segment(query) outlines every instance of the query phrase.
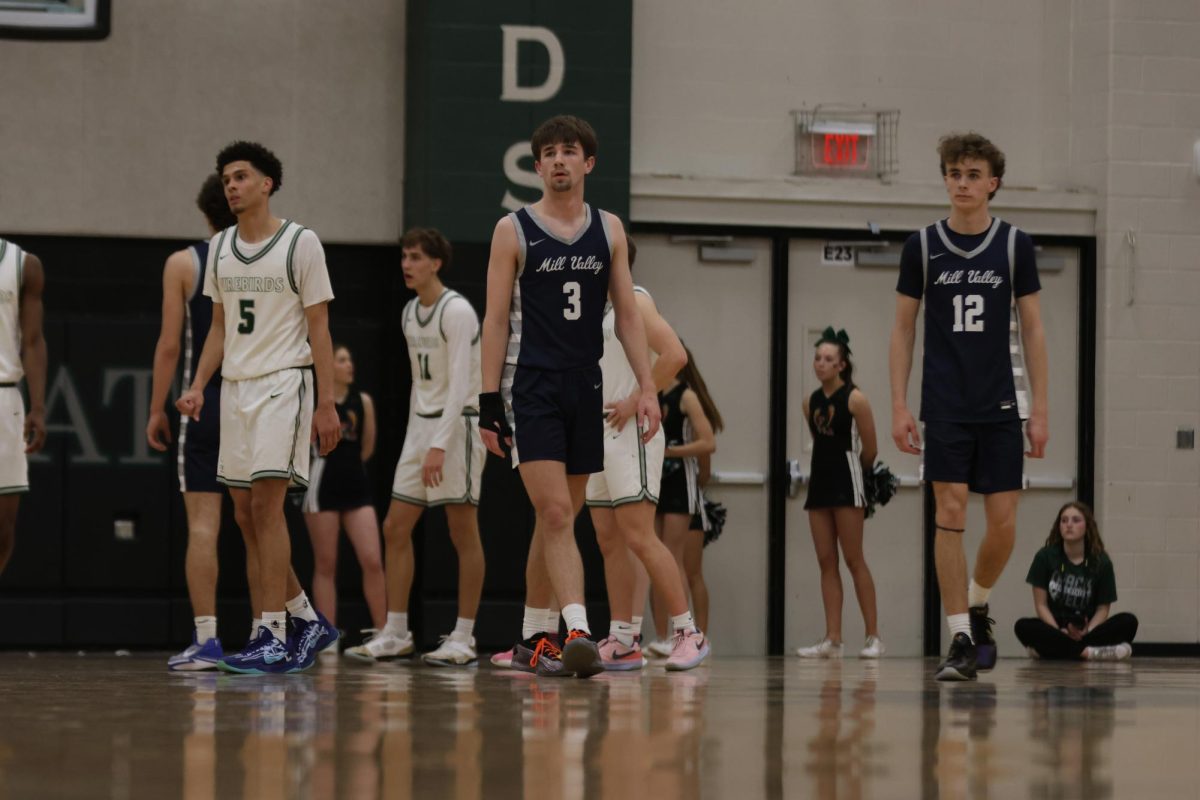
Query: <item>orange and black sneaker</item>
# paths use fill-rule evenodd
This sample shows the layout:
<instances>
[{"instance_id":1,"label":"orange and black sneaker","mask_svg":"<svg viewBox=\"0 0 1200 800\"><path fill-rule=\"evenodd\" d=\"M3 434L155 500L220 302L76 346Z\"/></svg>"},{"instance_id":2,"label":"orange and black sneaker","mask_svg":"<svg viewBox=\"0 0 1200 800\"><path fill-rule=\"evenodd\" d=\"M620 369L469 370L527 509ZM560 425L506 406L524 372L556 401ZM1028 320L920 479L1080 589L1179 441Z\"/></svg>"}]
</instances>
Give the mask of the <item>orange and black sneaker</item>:
<instances>
[{"instance_id":1,"label":"orange and black sneaker","mask_svg":"<svg viewBox=\"0 0 1200 800\"><path fill-rule=\"evenodd\" d=\"M604 671L604 665L597 644L589 638L589 633L574 628L570 632L561 652L561 659L564 669L580 678L587 678Z\"/></svg>"},{"instance_id":2,"label":"orange and black sneaker","mask_svg":"<svg viewBox=\"0 0 1200 800\"><path fill-rule=\"evenodd\" d=\"M559 677L568 675L561 662L561 651L550 634L540 632L516 644L513 649L511 668L515 670L550 677Z\"/></svg>"}]
</instances>

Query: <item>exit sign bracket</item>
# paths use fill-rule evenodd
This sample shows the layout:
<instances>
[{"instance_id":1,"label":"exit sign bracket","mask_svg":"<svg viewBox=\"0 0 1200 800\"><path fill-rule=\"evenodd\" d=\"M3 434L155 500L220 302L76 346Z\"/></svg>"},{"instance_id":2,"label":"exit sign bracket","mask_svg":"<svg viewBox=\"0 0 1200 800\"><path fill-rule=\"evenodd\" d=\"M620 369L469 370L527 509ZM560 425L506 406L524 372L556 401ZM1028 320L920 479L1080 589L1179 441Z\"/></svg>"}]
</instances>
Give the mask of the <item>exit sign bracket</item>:
<instances>
[{"instance_id":1,"label":"exit sign bracket","mask_svg":"<svg viewBox=\"0 0 1200 800\"><path fill-rule=\"evenodd\" d=\"M897 156L898 110L861 108L821 104L813 108L793 111L795 135L795 175L821 175L876 178L884 181L898 170Z\"/></svg>"}]
</instances>

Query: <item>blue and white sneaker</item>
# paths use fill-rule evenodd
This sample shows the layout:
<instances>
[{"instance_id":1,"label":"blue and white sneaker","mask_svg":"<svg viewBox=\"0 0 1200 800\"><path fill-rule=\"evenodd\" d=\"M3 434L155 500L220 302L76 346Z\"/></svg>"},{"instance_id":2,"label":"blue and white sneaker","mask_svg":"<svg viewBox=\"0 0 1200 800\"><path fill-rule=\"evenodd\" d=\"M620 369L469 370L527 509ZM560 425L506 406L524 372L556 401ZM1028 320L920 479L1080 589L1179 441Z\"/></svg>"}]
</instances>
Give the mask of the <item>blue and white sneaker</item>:
<instances>
[{"instance_id":1,"label":"blue and white sneaker","mask_svg":"<svg viewBox=\"0 0 1200 800\"><path fill-rule=\"evenodd\" d=\"M216 638L210 638L202 644L198 643L195 631L193 631L192 643L183 651L169 658L168 663L168 669L172 671L198 671L216 669L224 654L220 641Z\"/></svg>"},{"instance_id":2,"label":"blue and white sneaker","mask_svg":"<svg viewBox=\"0 0 1200 800\"><path fill-rule=\"evenodd\" d=\"M310 622L297 617L289 617L288 649L291 661L289 672L297 672L304 671L312 667L321 648L321 643L326 637L326 627L320 619ZM336 629L334 635L336 641Z\"/></svg>"},{"instance_id":3,"label":"blue and white sneaker","mask_svg":"<svg viewBox=\"0 0 1200 800\"><path fill-rule=\"evenodd\" d=\"M290 672L293 664L287 648L266 626L261 626L256 637L250 641L242 651L225 657L218 662L218 668L224 671L239 674L276 674Z\"/></svg>"},{"instance_id":4,"label":"blue and white sneaker","mask_svg":"<svg viewBox=\"0 0 1200 800\"><path fill-rule=\"evenodd\" d=\"M317 611L318 622L320 623L323 629L321 638L318 642L317 649L318 652L323 652L332 651L335 655L337 652L337 643L341 635L340 631L333 625L328 620L321 612Z\"/></svg>"}]
</instances>

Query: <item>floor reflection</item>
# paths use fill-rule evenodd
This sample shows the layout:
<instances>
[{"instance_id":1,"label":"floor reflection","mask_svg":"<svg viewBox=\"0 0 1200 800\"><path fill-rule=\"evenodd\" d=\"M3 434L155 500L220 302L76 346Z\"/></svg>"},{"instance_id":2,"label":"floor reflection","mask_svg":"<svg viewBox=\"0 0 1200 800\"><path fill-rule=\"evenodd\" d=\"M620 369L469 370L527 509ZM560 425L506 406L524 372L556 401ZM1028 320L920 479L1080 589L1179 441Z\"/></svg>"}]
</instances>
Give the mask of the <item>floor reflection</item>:
<instances>
[{"instance_id":1,"label":"floor reflection","mask_svg":"<svg viewBox=\"0 0 1200 800\"><path fill-rule=\"evenodd\" d=\"M305 675L252 678L210 674L166 675L158 659L40 656L36 661L0 653L0 798L53 797L164 798L397 798L620 800L713 797L942 798L1188 796L1200 780L1193 735L1200 724L1200 671L1196 662L1153 662L1094 665L1006 661L979 682L940 685L928 679L930 664L918 659L805 663L779 659L731 659L688 673L609 674L587 681L545 678L490 669L442 670L409 664L366 667L330 659Z\"/></svg>"}]
</instances>

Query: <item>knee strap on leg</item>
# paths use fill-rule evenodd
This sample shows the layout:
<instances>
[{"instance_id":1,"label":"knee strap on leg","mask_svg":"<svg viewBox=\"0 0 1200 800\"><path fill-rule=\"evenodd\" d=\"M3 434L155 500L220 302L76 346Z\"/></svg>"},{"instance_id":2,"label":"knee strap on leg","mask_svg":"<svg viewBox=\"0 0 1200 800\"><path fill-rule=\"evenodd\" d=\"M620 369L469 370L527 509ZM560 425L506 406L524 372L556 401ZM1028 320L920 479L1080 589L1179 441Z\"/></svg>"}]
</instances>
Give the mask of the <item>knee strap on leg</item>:
<instances>
[{"instance_id":1,"label":"knee strap on leg","mask_svg":"<svg viewBox=\"0 0 1200 800\"><path fill-rule=\"evenodd\" d=\"M941 530L953 533L965 533L965 529L953 528L943 526L935 522L935 527L937 530Z\"/></svg>"}]
</instances>

